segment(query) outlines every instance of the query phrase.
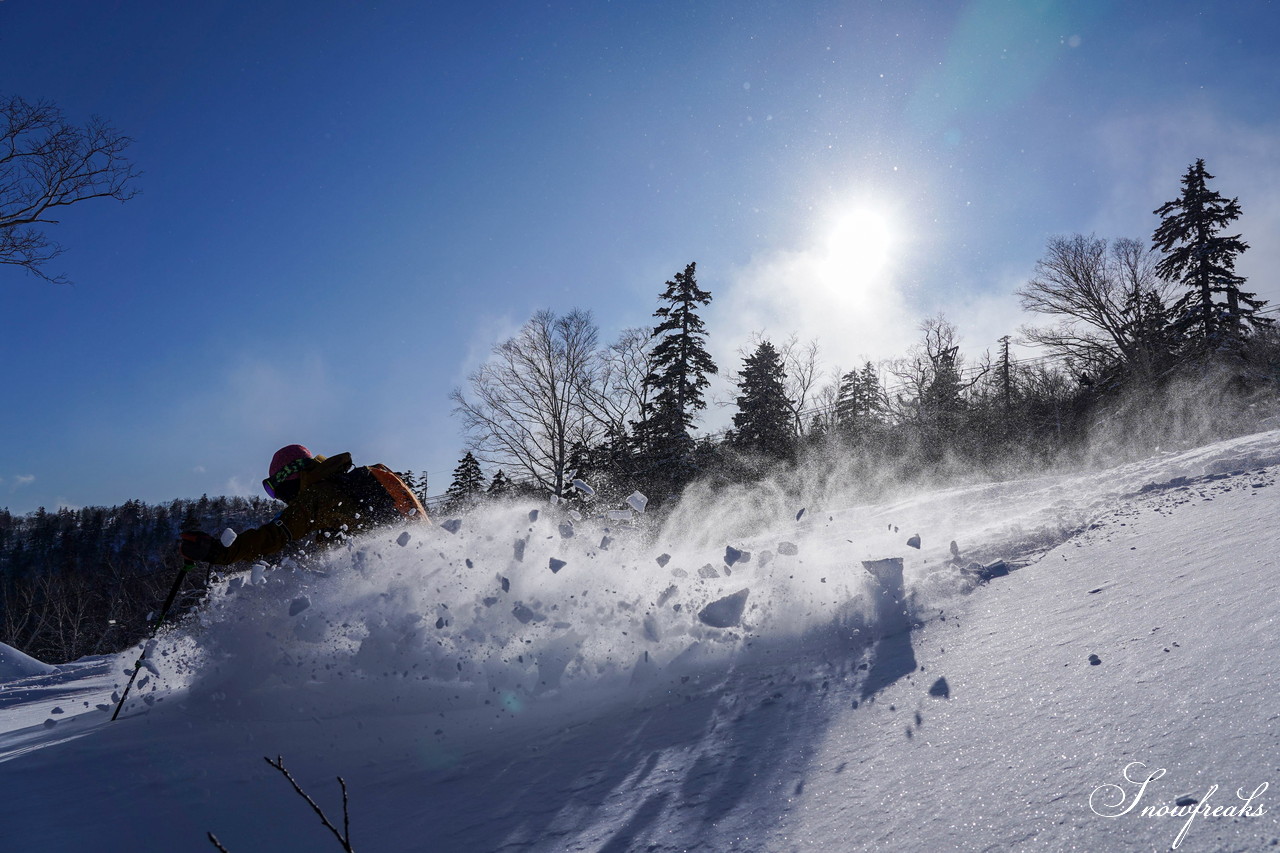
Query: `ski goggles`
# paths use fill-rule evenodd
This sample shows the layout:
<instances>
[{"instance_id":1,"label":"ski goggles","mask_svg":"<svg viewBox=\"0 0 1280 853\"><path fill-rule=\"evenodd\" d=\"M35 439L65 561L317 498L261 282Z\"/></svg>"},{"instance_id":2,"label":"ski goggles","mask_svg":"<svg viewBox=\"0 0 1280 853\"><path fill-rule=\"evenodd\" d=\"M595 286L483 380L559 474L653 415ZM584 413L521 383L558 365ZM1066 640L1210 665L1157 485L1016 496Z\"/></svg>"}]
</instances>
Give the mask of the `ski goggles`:
<instances>
[{"instance_id":1,"label":"ski goggles","mask_svg":"<svg viewBox=\"0 0 1280 853\"><path fill-rule=\"evenodd\" d=\"M271 476L262 481L263 487L270 498L277 498L276 490L295 475L306 469L314 460L306 457L302 457L288 464Z\"/></svg>"}]
</instances>

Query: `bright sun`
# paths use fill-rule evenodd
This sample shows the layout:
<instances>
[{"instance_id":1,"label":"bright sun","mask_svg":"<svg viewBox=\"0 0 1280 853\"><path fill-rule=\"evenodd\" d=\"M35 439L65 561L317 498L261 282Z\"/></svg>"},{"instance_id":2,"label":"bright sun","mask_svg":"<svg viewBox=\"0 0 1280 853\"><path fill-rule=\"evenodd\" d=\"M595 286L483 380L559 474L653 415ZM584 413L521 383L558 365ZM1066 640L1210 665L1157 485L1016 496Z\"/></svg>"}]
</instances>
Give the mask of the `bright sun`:
<instances>
[{"instance_id":1,"label":"bright sun","mask_svg":"<svg viewBox=\"0 0 1280 853\"><path fill-rule=\"evenodd\" d=\"M897 240L893 224L887 214L869 207L861 207L846 211L836 218L827 236L826 254L822 261L823 275L829 287L840 288L869 284L883 272L889 263Z\"/></svg>"}]
</instances>

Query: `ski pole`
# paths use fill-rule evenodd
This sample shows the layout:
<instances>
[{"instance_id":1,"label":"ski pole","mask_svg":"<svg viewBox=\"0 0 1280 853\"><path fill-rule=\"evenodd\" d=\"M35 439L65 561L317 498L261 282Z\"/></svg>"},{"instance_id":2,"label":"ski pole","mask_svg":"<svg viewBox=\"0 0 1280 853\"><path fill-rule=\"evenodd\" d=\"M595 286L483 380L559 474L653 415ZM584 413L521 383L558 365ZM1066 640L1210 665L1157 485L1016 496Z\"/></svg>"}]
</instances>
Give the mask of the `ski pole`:
<instances>
[{"instance_id":1,"label":"ski pole","mask_svg":"<svg viewBox=\"0 0 1280 853\"><path fill-rule=\"evenodd\" d=\"M147 652L148 644L164 621L182 585L188 571L195 568L195 563L190 560L186 560L174 581L158 617L153 625L150 633L135 664L135 667L123 692L111 719L115 721L141 668Z\"/></svg>"}]
</instances>

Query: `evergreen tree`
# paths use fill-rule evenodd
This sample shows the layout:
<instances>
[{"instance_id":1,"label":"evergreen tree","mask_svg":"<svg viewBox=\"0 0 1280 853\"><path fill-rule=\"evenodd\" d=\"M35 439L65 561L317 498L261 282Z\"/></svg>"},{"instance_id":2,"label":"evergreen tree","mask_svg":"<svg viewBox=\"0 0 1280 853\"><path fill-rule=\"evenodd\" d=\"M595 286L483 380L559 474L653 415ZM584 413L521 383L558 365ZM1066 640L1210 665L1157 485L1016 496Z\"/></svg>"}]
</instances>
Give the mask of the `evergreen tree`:
<instances>
[{"instance_id":1,"label":"evergreen tree","mask_svg":"<svg viewBox=\"0 0 1280 853\"><path fill-rule=\"evenodd\" d=\"M494 498L501 498L510 494L512 489L512 483L500 468L494 476L486 491L487 496Z\"/></svg>"},{"instance_id":2,"label":"evergreen tree","mask_svg":"<svg viewBox=\"0 0 1280 853\"><path fill-rule=\"evenodd\" d=\"M998 354L985 381L977 385L968 414L969 425L976 441L975 451L989 459L1005 449L1025 428L1024 394L1011 352L1011 336L1005 335L999 339Z\"/></svg>"},{"instance_id":3,"label":"evergreen tree","mask_svg":"<svg viewBox=\"0 0 1280 853\"><path fill-rule=\"evenodd\" d=\"M1127 295L1123 308L1123 335L1132 342L1133 352L1130 358L1130 367L1136 376L1143 379L1148 378L1158 373L1170 363L1177 348L1178 337L1172 323L1172 312L1165 304L1158 290L1134 290Z\"/></svg>"},{"instance_id":4,"label":"evergreen tree","mask_svg":"<svg viewBox=\"0 0 1280 853\"><path fill-rule=\"evenodd\" d=\"M1157 266L1158 273L1168 279L1182 282L1188 291L1173 308L1177 332L1188 334L1197 350L1206 351L1241 340L1250 330L1270 322L1255 313L1266 303L1239 289L1246 279L1235 273L1235 259L1250 247L1238 235L1222 236L1222 230L1241 215L1237 197L1226 201L1217 191L1209 191L1207 182L1215 177L1207 173L1203 159L1198 159L1182 178L1182 193L1177 199L1167 202L1155 211L1162 219L1153 236L1153 245L1165 254ZM1225 297L1225 305L1215 302L1215 296Z\"/></svg>"},{"instance_id":5,"label":"evergreen tree","mask_svg":"<svg viewBox=\"0 0 1280 853\"><path fill-rule=\"evenodd\" d=\"M933 362L931 378L920 399L920 409L925 426L941 435L954 433L963 404L961 396L962 388L958 364L958 347L953 346L940 351Z\"/></svg>"},{"instance_id":6,"label":"evergreen tree","mask_svg":"<svg viewBox=\"0 0 1280 853\"><path fill-rule=\"evenodd\" d=\"M884 411L880 382L873 364L868 361L861 370L850 371L841 377L836 404L836 422L839 433L847 440L859 441L865 439L880 422Z\"/></svg>"},{"instance_id":7,"label":"evergreen tree","mask_svg":"<svg viewBox=\"0 0 1280 853\"><path fill-rule=\"evenodd\" d=\"M642 464L656 480L657 486L671 489L687 478L693 443L689 433L697 413L705 407L704 392L717 368L706 349L706 329L696 310L712 301L710 293L699 288L695 278L696 264L691 263L667 285L660 297L665 303L653 314L662 321L652 331L657 341L651 351L651 370L643 382L648 395L633 437L643 459Z\"/></svg>"},{"instance_id":8,"label":"evergreen tree","mask_svg":"<svg viewBox=\"0 0 1280 853\"><path fill-rule=\"evenodd\" d=\"M791 406L785 392L785 374L779 353L769 341L762 341L751 355L745 359L738 384L741 393L737 398L738 412L733 418L735 431L734 442L736 446L778 458L789 456L792 449L794 432L791 426Z\"/></svg>"},{"instance_id":9,"label":"evergreen tree","mask_svg":"<svg viewBox=\"0 0 1280 853\"><path fill-rule=\"evenodd\" d=\"M478 461L469 450L461 460L454 473L453 481L446 493L447 502L446 506L452 511L465 509L475 504L478 498L485 493L484 477Z\"/></svg>"}]
</instances>

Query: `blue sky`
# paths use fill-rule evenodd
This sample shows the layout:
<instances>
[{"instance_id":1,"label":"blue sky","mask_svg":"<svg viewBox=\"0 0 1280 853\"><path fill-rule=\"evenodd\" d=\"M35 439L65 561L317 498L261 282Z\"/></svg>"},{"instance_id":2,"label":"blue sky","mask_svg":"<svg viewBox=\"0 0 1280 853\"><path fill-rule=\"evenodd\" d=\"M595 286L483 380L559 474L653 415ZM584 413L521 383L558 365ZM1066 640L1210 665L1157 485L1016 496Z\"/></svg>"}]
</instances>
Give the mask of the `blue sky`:
<instances>
[{"instance_id":1,"label":"blue sky","mask_svg":"<svg viewBox=\"0 0 1280 853\"><path fill-rule=\"evenodd\" d=\"M125 204L105 200L72 207L48 233L68 250L49 269L75 281L58 287L1 266L0 357L9 368L0 416L0 505L15 511L228 493L256 494L271 452L286 442L431 474L431 492L443 492L464 445L447 394L538 308L593 310L606 343L625 327L648 325L664 282L692 260L715 300L705 313L718 362L732 368L750 335L816 337L831 368L905 354L922 319L942 312L959 326L966 352L979 353L1026 321L1013 295L1054 233L1150 238L1156 207L1177 194L1179 176L1202 156L1224 194L1241 198L1247 252L1239 267L1262 296L1280 302L1280 164L1277 160L1280 10L1275 3L1095 2L567 2L484 4L386 2L193 3L6 0L0 3L0 93L54 101L76 122L100 114L132 138L141 194Z\"/></svg>"}]
</instances>

